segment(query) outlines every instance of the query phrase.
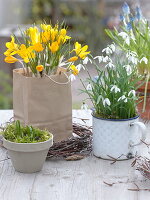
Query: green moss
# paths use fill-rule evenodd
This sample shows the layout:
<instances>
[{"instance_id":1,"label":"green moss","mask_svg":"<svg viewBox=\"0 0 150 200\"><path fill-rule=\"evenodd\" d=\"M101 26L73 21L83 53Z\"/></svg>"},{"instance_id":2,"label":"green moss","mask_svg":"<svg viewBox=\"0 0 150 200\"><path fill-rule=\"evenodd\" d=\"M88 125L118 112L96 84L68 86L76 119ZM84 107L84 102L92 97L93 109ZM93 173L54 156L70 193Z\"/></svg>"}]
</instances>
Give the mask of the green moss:
<instances>
[{"instance_id":1,"label":"green moss","mask_svg":"<svg viewBox=\"0 0 150 200\"><path fill-rule=\"evenodd\" d=\"M11 141L11 142L22 143L32 143L43 142L49 140L52 136L49 132L45 130L41 130L37 128L33 128L32 126L22 126L20 123L20 121L17 121L13 123L8 125L2 133L1 131L1 133L5 139Z\"/></svg>"}]
</instances>

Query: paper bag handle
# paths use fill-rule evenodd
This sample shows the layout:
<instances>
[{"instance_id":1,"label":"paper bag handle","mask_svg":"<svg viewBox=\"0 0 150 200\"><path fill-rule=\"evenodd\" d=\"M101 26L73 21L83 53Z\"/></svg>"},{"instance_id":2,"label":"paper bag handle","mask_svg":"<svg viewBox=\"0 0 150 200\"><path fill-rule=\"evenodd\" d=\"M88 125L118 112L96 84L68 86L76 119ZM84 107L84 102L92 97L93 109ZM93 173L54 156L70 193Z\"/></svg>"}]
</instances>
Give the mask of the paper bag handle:
<instances>
[{"instance_id":1,"label":"paper bag handle","mask_svg":"<svg viewBox=\"0 0 150 200\"><path fill-rule=\"evenodd\" d=\"M60 73L63 73L65 75L68 80L66 80L68 81L63 83L59 82L58 82L53 79L49 76L45 74L46 78L47 77L52 81L57 84L62 85L66 85L70 82L69 78L66 73L62 72Z\"/></svg>"}]
</instances>

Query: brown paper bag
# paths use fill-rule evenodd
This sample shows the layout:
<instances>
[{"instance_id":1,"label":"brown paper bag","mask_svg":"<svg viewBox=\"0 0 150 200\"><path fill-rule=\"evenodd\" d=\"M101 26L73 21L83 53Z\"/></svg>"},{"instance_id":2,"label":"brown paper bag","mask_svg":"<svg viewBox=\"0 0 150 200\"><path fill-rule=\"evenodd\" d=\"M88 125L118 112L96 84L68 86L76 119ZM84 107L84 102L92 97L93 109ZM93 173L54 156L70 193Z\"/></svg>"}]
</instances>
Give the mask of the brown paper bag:
<instances>
[{"instance_id":1,"label":"brown paper bag","mask_svg":"<svg viewBox=\"0 0 150 200\"><path fill-rule=\"evenodd\" d=\"M72 104L71 89L71 85L69 81L68 83L68 78L63 73L49 76L51 77L46 77L39 78L35 77L28 77L23 75L23 69L15 69L13 72L13 102L14 116L15 120L20 120L22 124L35 126L40 128L49 130L50 132L54 134L54 141L60 141L65 139L72 135Z\"/></svg>"}]
</instances>

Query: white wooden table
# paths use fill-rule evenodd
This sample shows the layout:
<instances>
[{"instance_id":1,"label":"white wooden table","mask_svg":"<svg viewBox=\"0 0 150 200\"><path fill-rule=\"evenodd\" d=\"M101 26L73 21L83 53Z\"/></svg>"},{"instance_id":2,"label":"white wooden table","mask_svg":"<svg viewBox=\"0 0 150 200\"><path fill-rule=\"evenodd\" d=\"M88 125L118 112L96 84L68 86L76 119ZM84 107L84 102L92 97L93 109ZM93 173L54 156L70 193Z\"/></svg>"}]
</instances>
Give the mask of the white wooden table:
<instances>
[{"instance_id":1,"label":"white wooden table","mask_svg":"<svg viewBox=\"0 0 150 200\"><path fill-rule=\"evenodd\" d=\"M7 157L7 152L4 148L0 148L0 200L150 200L150 192L144 191L137 192L129 191L128 188L135 188L134 181L141 188L150 188L150 180L145 181L145 179L136 172L131 166L133 160L123 161L119 161L112 165L110 161L105 161L97 158L93 156L88 157L78 161L69 161L54 159L50 159L46 161L43 168L41 172L32 174L24 174L16 172L13 167L10 160L1 161ZM77 111L73 111L74 122L78 122L83 123L79 118L88 118L87 123L89 125L91 125L91 118L90 111L83 111L79 110ZM13 110L6 110L8 111L0 110L0 124L2 124L9 120L13 115ZM141 147L141 152L143 155L146 151L146 147ZM105 184L104 185L104 181L108 183L116 183L111 187Z\"/></svg>"}]
</instances>

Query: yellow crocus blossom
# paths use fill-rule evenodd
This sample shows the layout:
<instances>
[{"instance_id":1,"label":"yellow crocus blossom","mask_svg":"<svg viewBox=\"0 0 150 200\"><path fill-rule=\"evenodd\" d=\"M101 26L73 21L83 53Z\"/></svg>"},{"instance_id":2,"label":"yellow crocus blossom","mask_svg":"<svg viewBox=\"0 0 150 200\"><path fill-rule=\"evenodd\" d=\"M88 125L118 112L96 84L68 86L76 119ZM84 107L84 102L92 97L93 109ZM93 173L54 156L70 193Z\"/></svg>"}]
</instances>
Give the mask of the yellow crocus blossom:
<instances>
[{"instance_id":1,"label":"yellow crocus blossom","mask_svg":"<svg viewBox=\"0 0 150 200\"><path fill-rule=\"evenodd\" d=\"M66 36L67 32L67 30L65 29L61 29L60 31L60 35L65 36Z\"/></svg>"},{"instance_id":2,"label":"yellow crocus blossom","mask_svg":"<svg viewBox=\"0 0 150 200\"><path fill-rule=\"evenodd\" d=\"M74 62L78 60L78 57L77 56L73 56L75 57L70 57L72 58L68 59L68 62Z\"/></svg>"},{"instance_id":3,"label":"yellow crocus blossom","mask_svg":"<svg viewBox=\"0 0 150 200\"><path fill-rule=\"evenodd\" d=\"M40 52L44 50L44 49L41 43L37 42L39 43L37 43L33 45L33 49L38 52Z\"/></svg>"},{"instance_id":4,"label":"yellow crocus blossom","mask_svg":"<svg viewBox=\"0 0 150 200\"><path fill-rule=\"evenodd\" d=\"M47 43L50 39L51 33L47 31L43 32L41 34L41 39L43 43Z\"/></svg>"},{"instance_id":5,"label":"yellow crocus blossom","mask_svg":"<svg viewBox=\"0 0 150 200\"><path fill-rule=\"evenodd\" d=\"M28 48L23 44L21 44L20 48L17 52L17 53L24 61L26 63L30 62L31 57L32 58L35 58L35 54L33 52L33 46L28 47Z\"/></svg>"},{"instance_id":6,"label":"yellow crocus blossom","mask_svg":"<svg viewBox=\"0 0 150 200\"><path fill-rule=\"evenodd\" d=\"M75 49L72 51L75 51L77 56L78 56L82 59L85 59L86 57L90 52L91 51L87 52L88 46L89 45L86 45L82 47L80 43L76 42L75 45Z\"/></svg>"},{"instance_id":7,"label":"yellow crocus blossom","mask_svg":"<svg viewBox=\"0 0 150 200\"><path fill-rule=\"evenodd\" d=\"M12 35L11 37L11 42L7 42L6 45L7 49L8 48L4 53L5 56L15 55L18 49L18 45L15 43L15 39Z\"/></svg>"},{"instance_id":8,"label":"yellow crocus blossom","mask_svg":"<svg viewBox=\"0 0 150 200\"><path fill-rule=\"evenodd\" d=\"M48 31L52 28L51 25L43 24L40 25L40 26L42 30L47 31Z\"/></svg>"},{"instance_id":9,"label":"yellow crocus blossom","mask_svg":"<svg viewBox=\"0 0 150 200\"><path fill-rule=\"evenodd\" d=\"M20 60L18 60L18 59L12 56L6 56L4 60L6 63L14 63Z\"/></svg>"},{"instance_id":10,"label":"yellow crocus blossom","mask_svg":"<svg viewBox=\"0 0 150 200\"><path fill-rule=\"evenodd\" d=\"M54 53L58 51L59 47L58 42L56 41L54 42L50 45L49 46L50 49L52 53Z\"/></svg>"},{"instance_id":11,"label":"yellow crocus blossom","mask_svg":"<svg viewBox=\"0 0 150 200\"><path fill-rule=\"evenodd\" d=\"M42 65L38 65L37 67L36 65L36 70L40 72L42 72L44 70L44 66Z\"/></svg>"},{"instance_id":12,"label":"yellow crocus blossom","mask_svg":"<svg viewBox=\"0 0 150 200\"><path fill-rule=\"evenodd\" d=\"M80 74L79 73L79 70L77 69L75 65L71 65L70 68L71 69L73 74L76 75Z\"/></svg>"},{"instance_id":13,"label":"yellow crocus blossom","mask_svg":"<svg viewBox=\"0 0 150 200\"><path fill-rule=\"evenodd\" d=\"M58 30L55 28L53 29L51 29L50 35L50 39L53 41L57 38L58 34Z\"/></svg>"},{"instance_id":14,"label":"yellow crocus blossom","mask_svg":"<svg viewBox=\"0 0 150 200\"><path fill-rule=\"evenodd\" d=\"M29 27L31 28L27 29L26 33L29 37L31 41L32 46L33 45L39 42L40 40L40 35L37 27L35 26L33 27Z\"/></svg>"}]
</instances>

